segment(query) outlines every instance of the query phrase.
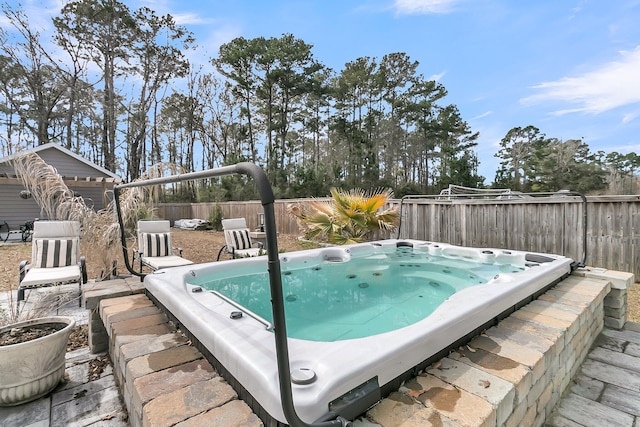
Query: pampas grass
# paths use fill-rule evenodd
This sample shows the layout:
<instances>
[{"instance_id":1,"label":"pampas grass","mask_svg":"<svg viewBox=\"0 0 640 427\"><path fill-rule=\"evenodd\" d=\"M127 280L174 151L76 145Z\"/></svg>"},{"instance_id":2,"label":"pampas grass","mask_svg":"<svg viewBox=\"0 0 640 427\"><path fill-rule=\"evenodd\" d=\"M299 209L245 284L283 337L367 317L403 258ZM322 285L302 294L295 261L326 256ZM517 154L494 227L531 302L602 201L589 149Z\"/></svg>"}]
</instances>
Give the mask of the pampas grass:
<instances>
[{"instance_id":1,"label":"pampas grass","mask_svg":"<svg viewBox=\"0 0 640 427\"><path fill-rule=\"evenodd\" d=\"M122 247L120 236L120 228L117 218L115 199L104 209L97 211L86 205L82 197L75 196L54 168L46 163L36 154L32 152L17 156L12 162L16 174L49 220L75 220L81 223L81 247L93 249L85 256L93 258L98 257L102 270L102 277L97 277L96 281L110 278L118 252L128 249ZM154 207L162 190L159 186L124 188L120 195L120 206L127 239L134 236L138 218L153 217L155 211ZM179 167L169 163L161 163L151 167L137 181L141 181L179 172Z\"/></svg>"},{"instance_id":2,"label":"pampas grass","mask_svg":"<svg viewBox=\"0 0 640 427\"><path fill-rule=\"evenodd\" d=\"M67 186L58 171L33 152L28 152L14 158L11 163L24 188L28 190L46 218L50 220L75 220L81 224L81 254L99 264L102 272L95 280L99 281L112 278L115 268L115 260L119 258L120 253L124 253L126 258L127 247L122 248L121 231L118 221L115 200L111 201L106 208L96 211L91 207L86 205L84 199L75 195ZM134 236L138 219L154 217L155 206L163 188L156 186L125 188L120 194L120 204L123 220L125 237L130 239ZM30 309L25 309L26 304L21 305L21 313L16 313L14 299L9 297L7 309L0 307L0 325L43 316L49 314L68 302L71 298L58 290L47 294L30 305ZM179 173L179 168L173 164L163 163L153 166L141 176L138 181Z\"/></svg>"}]
</instances>

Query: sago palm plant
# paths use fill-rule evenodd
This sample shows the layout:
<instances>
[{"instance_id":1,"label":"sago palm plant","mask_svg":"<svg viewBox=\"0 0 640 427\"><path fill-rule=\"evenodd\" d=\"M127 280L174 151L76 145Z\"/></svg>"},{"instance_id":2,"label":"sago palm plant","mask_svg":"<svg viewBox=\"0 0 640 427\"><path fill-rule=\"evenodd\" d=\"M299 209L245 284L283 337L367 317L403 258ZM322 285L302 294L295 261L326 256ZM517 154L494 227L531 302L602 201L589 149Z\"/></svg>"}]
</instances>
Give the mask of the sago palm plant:
<instances>
[{"instance_id":1,"label":"sago palm plant","mask_svg":"<svg viewBox=\"0 0 640 427\"><path fill-rule=\"evenodd\" d=\"M377 189L369 192L359 189L348 191L332 188L330 201L317 200L288 206L288 213L296 218L300 228L307 238L318 241L322 241L334 244L346 244L362 242L371 238L376 231L393 231L397 226L399 218L397 207L393 207L382 210L392 196L392 191L388 189Z\"/></svg>"}]
</instances>

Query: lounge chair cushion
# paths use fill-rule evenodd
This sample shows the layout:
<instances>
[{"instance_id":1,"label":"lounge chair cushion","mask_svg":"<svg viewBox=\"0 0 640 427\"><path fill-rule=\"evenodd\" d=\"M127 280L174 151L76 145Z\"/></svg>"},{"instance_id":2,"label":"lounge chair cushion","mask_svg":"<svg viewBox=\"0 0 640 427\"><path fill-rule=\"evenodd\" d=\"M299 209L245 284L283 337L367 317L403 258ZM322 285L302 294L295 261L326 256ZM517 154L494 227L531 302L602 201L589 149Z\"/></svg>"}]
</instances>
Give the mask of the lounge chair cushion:
<instances>
[{"instance_id":1,"label":"lounge chair cushion","mask_svg":"<svg viewBox=\"0 0 640 427\"><path fill-rule=\"evenodd\" d=\"M81 281L82 276L80 268L78 264L68 266L47 268L31 268L20 283L20 287L24 288L54 285L65 283Z\"/></svg>"},{"instance_id":2,"label":"lounge chair cushion","mask_svg":"<svg viewBox=\"0 0 640 427\"><path fill-rule=\"evenodd\" d=\"M170 240L170 233L141 233L142 243L142 252L145 257L162 257L171 255Z\"/></svg>"},{"instance_id":3,"label":"lounge chair cushion","mask_svg":"<svg viewBox=\"0 0 640 427\"><path fill-rule=\"evenodd\" d=\"M235 230L229 230L227 231L236 250L240 250L247 249L251 248L251 242L249 233L249 229L239 229Z\"/></svg>"},{"instance_id":4,"label":"lounge chair cushion","mask_svg":"<svg viewBox=\"0 0 640 427\"><path fill-rule=\"evenodd\" d=\"M154 270L157 270L165 268L174 267L193 264L193 262L191 261L176 255L168 255L170 256L154 257L142 257L141 261L146 265Z\"/></svg>"},{"instance_id":5,"label":"lounge chair cushion","mask_svg":"<svg viewBox=\"0 0 640 427\"><path fill-rule=\"evenodd\" d=\"M239 250L235 251L235 255L238 257L251 257L258 256L265 253L262 248L248 248L250 249Z\"/></svg>"},{"instance_id":6,"label":"lounge chair cushion","mask_svg":"<svg viewBox=\"0 0 640 427\"><path fill-rule=\"evenodd\" d=\"M45 268L69 266L77 263L76 256L77 249L76 247L77 243L75 239L36 239L36 253L34 263L34 267L39 268Z\"/></svg>"}]
</instances>

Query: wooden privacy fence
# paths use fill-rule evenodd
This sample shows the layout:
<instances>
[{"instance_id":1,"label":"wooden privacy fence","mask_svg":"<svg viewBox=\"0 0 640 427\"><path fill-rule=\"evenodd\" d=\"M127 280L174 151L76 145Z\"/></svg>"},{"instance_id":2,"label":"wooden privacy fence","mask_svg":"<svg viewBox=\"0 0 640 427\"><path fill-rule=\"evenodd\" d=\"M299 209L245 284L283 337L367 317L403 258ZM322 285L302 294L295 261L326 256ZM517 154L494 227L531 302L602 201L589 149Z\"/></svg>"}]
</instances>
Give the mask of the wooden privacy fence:
<instances>
[{"instance_id":1,"label":"wooden privacy fence","mask_svg":"<svg viewBox=\"0 0 640 427\"><path fill-rule=\"evenodd\" d=\"M158 207L158 215L160 218L169 219L173 225L174 220L183 219L191 219L196 218L208 220L211 213L215 211L218 206L220 209L224 218L232 218L245 217L249 229L255 229L259 227L258 218L258 214L262 213L263 209L260 201L241 201L237 202L192 203L176 203L160 204ZM289 204L308 201L310 199L289 199L285 200L275 200L274 207L277 231L282 234L291 234L295 235L299 234L299 230L296 220L288 215L286 209Z\"/></svg>"},{"instance_id":2,"label":"wooden privacy fence","mask_svg":"<svg viewBox=\"0 0 640 427\"><path fill-rule=\"evenodd\" d=\"M584 257L584 225L585 199L571 196L557 197L550 197L550 193L544 193L546 197L517 196L519 199L496 199L495 195L488 199L474 199L467 197L415 196L401 201L402 222L399 232L399 237L450 243L463 246L508 249L559 254L568 256L578 261L582 261Z\"/></svg>"},{"instance_id":3,"label":"wooden privacy fence","mask_svg":"<svg viewBox=\"0 0 640 427\"><path fill-rule=\"evenodd\" d=\"M586 265L634 273L640 281L640 196L597 196L587 197L586 234L586 251L583 244L583 229L584 221L582 200L578 197L560 197L528 198L507 200L487 199L474 199L440 200L431 198L409 199L403 202L400 237L440 242L466 246L510 249L564 255L581 262L585 251L586 255ZM208 219L211 212L219 205L225 218L244 217L251 229L258 228L258 213L262 212L260 201L238 202L181 204L160 204L158 211L158 216L171 220L197 218ZM299 234L297 222L286 213L286 207L291 203L303 202L307 199L277 200L274 205L277 231L282 234ZM390 205L400 206L400 200L391 200Z\"/></svg>"}]
</instances>

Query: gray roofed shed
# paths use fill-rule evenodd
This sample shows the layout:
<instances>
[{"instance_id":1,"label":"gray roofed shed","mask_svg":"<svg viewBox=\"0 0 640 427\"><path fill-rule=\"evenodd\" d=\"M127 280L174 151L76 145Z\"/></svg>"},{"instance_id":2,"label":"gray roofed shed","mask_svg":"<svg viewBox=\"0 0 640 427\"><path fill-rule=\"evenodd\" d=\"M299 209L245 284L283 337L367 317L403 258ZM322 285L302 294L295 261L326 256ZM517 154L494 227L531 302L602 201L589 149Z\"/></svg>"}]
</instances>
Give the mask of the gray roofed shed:
<instances>
[{"instance_id":1,"label":"gray roofed shed","mask_svg":"<svg viewBox=\"0 0 640 427\"><path fill-rule=\"evenodd\" d=\"M20 197L20 193L24 188L10 162L16 156L31 152L38 154L47 164L55 168L69 189L82 196L88 206L92 206L96 210L103 209L108 203L110 199L108 191L112 189L113 185L122 181L117 175L99 166L55 143L48 143L20 153L16 155L0 159L0 223L6 221L12 230L17 229L27 221L37 218L44 219L40 208L32 198L24 199Z\"/></svg>"}]
</instances>

